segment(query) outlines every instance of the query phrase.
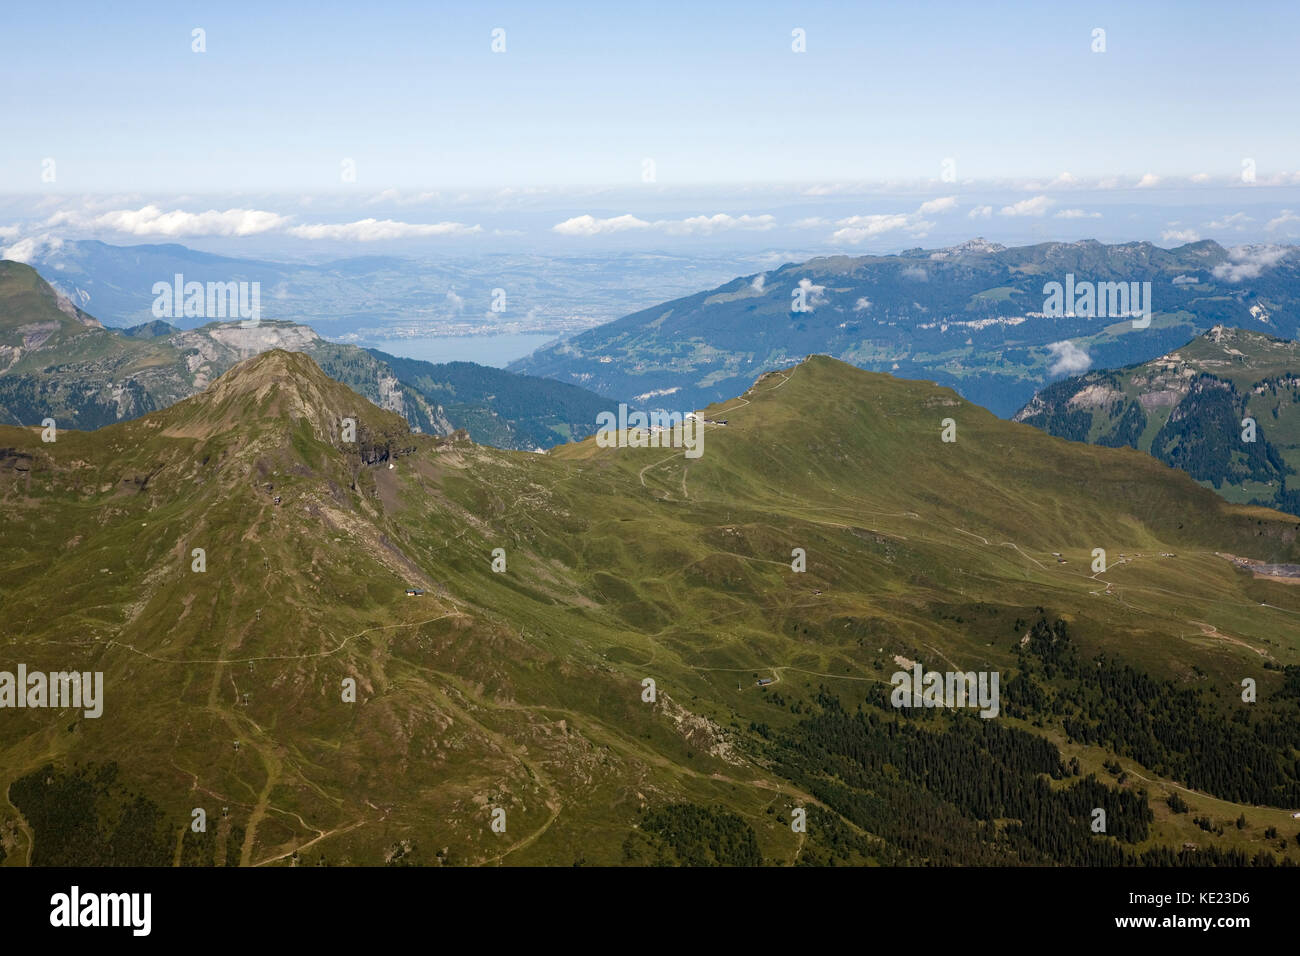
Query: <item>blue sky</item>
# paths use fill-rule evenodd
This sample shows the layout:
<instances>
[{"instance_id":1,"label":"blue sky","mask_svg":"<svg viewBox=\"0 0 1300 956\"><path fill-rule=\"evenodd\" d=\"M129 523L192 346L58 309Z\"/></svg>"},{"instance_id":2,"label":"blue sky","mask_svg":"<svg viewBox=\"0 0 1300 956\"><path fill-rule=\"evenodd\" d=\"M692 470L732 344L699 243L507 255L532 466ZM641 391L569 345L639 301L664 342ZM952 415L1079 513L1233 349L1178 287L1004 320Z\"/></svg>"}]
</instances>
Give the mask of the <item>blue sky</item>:
<instances>
[{"instance_id":1,"label":"blue sky","mask_svg":"<svg viewBox=\"0 0 1300 956\"><path fill-rule=\"evenodd\" d=\"M57 190L93 192L156 189L204 193L252 190L447 188L636 183L651 157L659 184L911 180L937 176L942 159L952 157L961 179L1058 176L1234 174L1246 156L1256 160L1260 176L1300 168L1300 129L1294 56L1300 5L1284 3L1017 4L699 3L618 4L256 3L7 4L0 41L6 135L0 145L0 192L51 191L40 179L42 158L57 159ZM192 28L205 29L207 53L191 52ZM491 53L491 30L506 30L506 53ZM356 183L339 181L344 157L356 161ZM791 51L794 28L806 30L807 53ZM1106 53L1090 52L1096 27L1106 29Z\"/></svg>"},{"instance_id":2,"label":"blue sky","mask_svg":"<svg viewBox=\"0 0 1300 956\"><path fill-rule=\"evenodd\" d=\"M951 244L979 234L1010 245L1056 239L1147 240L1168 246L1207 237L1229 245L1300 240L1300 83L1293 68L1300 4L1048 3L438 4L426 3L75 3L10 6L0 33L1 98L6 134L0 141L0 256L30 259L38 249L69 238L99 238L116 244L175 241L201 249L274 258L323 257L369 252L420 253L690 251L794 258ZM491 51L495 29L504 29L505 52ZM206 52L193 52L195 28L203 29ZM1093 52L1097 28L1105 31L1105 52ZM803 31L807 51L793 51L795 30Z\"/></svg>"}]
</instances>

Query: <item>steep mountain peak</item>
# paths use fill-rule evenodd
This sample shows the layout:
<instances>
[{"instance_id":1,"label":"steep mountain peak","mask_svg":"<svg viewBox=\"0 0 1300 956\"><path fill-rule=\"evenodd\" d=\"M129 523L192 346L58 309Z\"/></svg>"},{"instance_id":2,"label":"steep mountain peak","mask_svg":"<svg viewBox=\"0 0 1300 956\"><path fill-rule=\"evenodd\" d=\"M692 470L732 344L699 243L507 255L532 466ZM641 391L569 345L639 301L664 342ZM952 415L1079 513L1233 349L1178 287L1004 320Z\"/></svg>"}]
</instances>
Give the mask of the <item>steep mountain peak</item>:
<instances>
[{"instance_id":1,"label":"steep mountain peak","mask_svg":"<svg viewBox=\"0 0 1300 956\"><path fill-rule=\"evenodd\" d=\"M1203 256L1208 256L1217 260L1227 256L1227 251L1223 246L1213 239L1203 239L1184 244L1178 248L1185 252Z\"/></svg>"},{"instance_id":2,"label":"steep mountain peak","mask_svg":"<svg viewBox=\"0 0 1300 956\"><path fill-rule=\"evenodd\" d=\"M949 248L947 251L961 253L995 253L1004 251L1007 247L999 243L987 240L982 237L976 237Z\"/></svg>"},{"instance_id":3,"label":"steep mountain peak","mask_svg":"<svg viewBox=\"0 0 1300 956\"><path fill-rule=\"evenodd\" d=\"M205 391L151 417L164 423L164 434L189 437L207 437L263 420L293 425L303 422L309 423L315 439L333 444L346 440L344 419L356 421L355 441L364 443L383 437L395 437L409 434L409 425L400 416L377 407L342 384L328 377L308 355L272 348L232 367Z\"/></svg>"},{"instance_id":4,"label":"steep mountain peak","mask_svg":"<svg viewBox=\"0 0 1300 956\"><path fill-rule=\"evenodd\" d=\"M268 350L239 363L218 379L210 391L215 394L225 390L256 387L278 382L286 378L294 378L306 381L317 379L322 383L329 381L317 364L304 354L278 349Z\"/></svg>"},{"instance_id":5,"label":"steep mountain peak","mask_svg":"<svg viewBox=\"0 0 1300 956\"><path fill-rule=\"evenodd\" d=\"M968 256L989 256L1005 251L1006 247L998 243L989 241L980 236L956 245L933 251L918 249L910 251L910 257L927 259L937 261Z\"/></svg>"}]
</instances>

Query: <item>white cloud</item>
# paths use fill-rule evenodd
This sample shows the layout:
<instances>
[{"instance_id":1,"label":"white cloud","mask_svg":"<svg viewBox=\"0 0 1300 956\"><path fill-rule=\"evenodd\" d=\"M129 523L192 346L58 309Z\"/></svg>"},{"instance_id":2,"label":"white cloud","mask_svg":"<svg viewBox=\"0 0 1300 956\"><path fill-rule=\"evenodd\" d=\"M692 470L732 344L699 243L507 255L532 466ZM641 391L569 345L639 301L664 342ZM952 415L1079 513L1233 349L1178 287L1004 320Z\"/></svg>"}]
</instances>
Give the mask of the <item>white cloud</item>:
<instances>
[{"instance_id":1,"label":"white cloud","mask_svg":"<svg viewBox=\"0 0 1300 956\"><path fill-rule=\"evenodd\" d=\"M765 273L760 273L754 277L751 283L751 287L755 292L760 293L764 292L765 278Z\"/></svg>"},{"instance_id":2,"label":"white cloud","mask_svg":"<svg viewBox=\"0 0 1300 956\"><path fill-rule=\"evenodd\" d=\"M481 232L481 227L455 222L419 224L369 218L347 223L290 226L291 217L260 209L236 208L195 213L177 209L165 211L158 205L150 204L137 209L118 209L90 216L71 211L55 212L47 221L48 226L67 226L83 231L113 231L134 236L159 236L171 238L198 237L244 237L277 232L308 240L329 239L359 242L450 235L468 235Z\"/></svg>"},{"instance_id":3,"label":"white cloud","mask_svg":"<svg viewBox=\"0 0 1300 956\"><path fill-rule=\"evenodd\" d=\"M774 217L768 214L753 216L747 214L736 217L721 213L710 216L695 216L680 220L666 220L658 221L653 225L671 234L700 234L709 235L716 231L728 231L733 229L754 230L764 231L774 228L776 224Z\"/></svg>"},{"instance_id":4,"label":"white cloud","mask_svg":"<svg viewBox=\"0 0 1300 956\"><path fill-rule=\"evenodd\" d=\"M553 231L562 235L587 237L598 235L651 228L651 223L629 214L605 219L597 219L589 214L568 219L552 227Z\"/></svg>"},{"instance_id":5,"label":"white cloud","mask_svg":"<svg viewBox=\"0 0 1300 956\"><path fill-rule=\"evenodd\" d=\"M904 268L901 272L901 277L923 282L928 281L928 274L925 269L919 266L911 266Z\"/></svg>"},{"instance_id":6,"label":"white cloud","mask_svg":"<svg viewBox=\"0 0 1300 956\"><path fill-rule=\"evenodd\" d=\"M1190 181L1194 183L1201 184L1209 182L1211 179L1210 175L1204 172L1195 174L1190 177Z\"/></svg>"},{"instance_id":7,"label":"white cloud","mask_svg":"<svg viewBox=\"0 0 1300 956\"><path fill-rule=\"evenodd\" d=\"M18 262L29 263L34 259L48 252L57 251L62 245L62 240L48 235L24 238L6 248L0 248L0 259L6 259Z\"/></svg>"},{"instance_id":8,"label":"white cloud","mask_svg":"<svg viewBox=\"0 0 1300 956\"><path fill-rule=\"evenodd\" d=\"M870 309L872 304L866 297L862 297L856 300L853 310L856 312L866 311Z\"/></svg>"},{"instance_id":9,"label":"white cloud","mask_svg":"<svg viewBox=\"0 0 1300 956\"><path fill-rule=\"evenodd\" d=\"M914 213L871 214L848 217L835 222L837 229L830 237L832 241L853 244L895 231L902 230L916 237L924 237L934 224L922 218L927 213L948 211L957 205L956 197L942 197L923 202Z\"/></svg>"},{"instance_id":10,"label":"white cloud","mask_svg":"<svg viewBox=\"0 0 1300 956\"><path fill-rule=\"evenodd\" d=\"M1084 349L1067 340L1052 343L1047 346L1054 361L1049 370L1049 375L1074 375L1086 371L1091 365L1091 358Z\"/></svg>"},{"instance_id":11,"label":"white cloud","mask_svg":"<svg viewBox=\"0 0 1300 956\"><path fill-rule=\"evenodd\" d=\"M1063 171L1060 175L1045 183L1038 179L1016 180L1016 188L1027 191L1040 192L1046 189L1069 189L1084 185L1082 180L1067 171Z\"/></svg>"},{"instance_id":12,"label":"white cloud","mask_svg":"<svg viewBox=\"0 0 1300 956\"><path fill-rule=\"evenodd\" d=\"M855 216L840 220L836 223L841 227L832 234L832 240L854 243L900 229L906 229L913 225L912 217L908 214L898 213Z\"/></svg>"},{"instance_id":13,"label":"white cloud","mask_svg":"<svg viewBox=\"0 0 1300 956\"><path fill-rule=\"evenodd\" d=\"M151 204L136 210L120 209L85 218L76 213L65 211L55 213L47 220L50 226L69 225L82 229L115 231L137 236L162 236L174 238L202 236L242 237L274 231L284 227L288 221L286 217L264 210L234 208L222 211L214 210L198 213L175 210L164 212L159 206Z\"/></svg>"},{"instance_id":14,"label":"white cloud","mask_svg":"<svg viewBox=\"0 0 1300 956\"><path fill-rule=\"evenodd\" d=\"M530 196L546 195L552 192L551 187L530 186L520 187L512 187L509 186L500 188L496 192L496 196L500 198L511 198L519 196L532 197ZM601 191L603 190L597 189L593 191Z\"/></svg>"},{"instance_id":15,"label":"white cloud","mask_svg":"<svg viewBox=\"0 0 1300 956\"><path fill-rule=\"evenodd\" d=\"M1163 242L1170 243L1188 243L1198 241L1200 237L1198 233L1192 229L1181 229L1183 230L1170 229L1162 232L1161 237Z\"/></svg>"},{"instance_id":16,"label":"white cloud","mask_svg":"<svg viewBox=\"0 0 1300 956\"><path fill-rule=\"evenodd\" d=\"M918 209L918 215L925 215L949 211L957 206L957 198L954 196L947 196L923 202Z\"/></svg>"},{"instance_id":17,"label":"white cloud","mask_svg":"<svg viewBox=\"0 0 1300 956\"><path fill-rule=\"evenodd\" d=\"M1196 284L1199 280L1195 277L1181 274L1173 278L1172 283L1174 285L1179 285Z\"/></svg>"},{"instance_id":18,"label":"white cloud","mask_svg":"<svg viewBox=\"0 0 1300 956\"><path fill-rule=\"evenodd\" d=\"M700 215L678 220L658 220L651 222L629 214L602 219L587 215L570 218L552 227L553 231L565 236L588 237L637 230L654 230L673 235L709 235L719 231L742 230L768 230L776 227L775 217L767 214L755 216L747 215L736 216L720 213L712 216Z\"/></svg>"},{"instance_id":19,"label":"white cloud","mask_svg":"<svg viewBox=\"0 0 1300 956\"><path fill-rule=\"evenodd\" d=\"M1241 246L1229 250L1230 262L1217 265L1213 271L1214 277L1234 283L1258 277L1264 269L1271 267L1287 255L1288 248L1284 246Z\"/></svg>"},{"instance_id":20,"label":"white cloud","mask_svg":"<svg viewBox=\"0 0 1300 956\"><path fill-rule=\"evenodd\" d=\"M1102 218L1102 214L1098 212L1088 212L1082 209L1076 208L1062 210L1054 214L1054 218L1065 219L1097 219Z\"/></svg>"},{"instance_id":21,"label":"white cloud","mask_svg":"<svg viewBox=\"0 0 1300 956\"><path fill-rule=\"evenodd\" d=\"M982 218L986 219L991 217L994 208L990 205L977 206L970 210L968 216L973 219Z\"/></svg>"},{"instance_id":22,"label":"white cloud","mask_svg":"<svg viewBox=\"0 0 1300 956\"><path fill-rule=\"evenodd\" d=\"M803 261L808 258L806 252L774 249L749 257L754 261L772 266L780 266L791 262Z\"/></svg>"},{"instance_id":23,"label":"white cloud","mask_svg":"<svg viewBox=\"0 0 1300 956\"><path fill-rule=\"evenodd\" d=\"M1283 171L1264 178L1257 178L1255 185L1275 186L1300 184L1300 172L1287 172Z\"/></svg>"},{"instance_id":24,"label":"white cloud","mask_svg":"<svg viewBox=\"0 0 1300 956\"><path fill-rule=\"evenodd\" d=\"M848 188L842 184L816 184L803 190L803 195L812 196L824 196L833 195L841 192Z\"/></svg>"},{"instance_id":25,"label":"white cloud","mask_svg":"<svg viewBox=\"0 0 1300 956\"><path fill-rule=\"evenodd\" d=\"M1004 216L1041 216L1045 214L1050 206L1054 204L1053 200L1044 195L1039 195L1002 208L998 214Z\"/></svg>"},{"instance_id":26,"label":"white cloud","mask_svg":"<svg viewBox=\"0 0 1300 956\"><path fill-rule=\"evenodd\" d=\"M666 396L674 394L680 390L680 386L669 387L669 388L653 390L633 396L635 402L643 402L651 398Z\"/></svg>"},{"instance_id":27,"label":"white cloud","mask_svg":"<svg viewBox=\"0 0 1300 956\"><path fill-rule=\"evenodd\" d=\"M1269 221L1264 228L1269 231L1274 231L1290 223L1300 223L1300 215L1297 215L1293 210L1284 209L1279 216Z\"/></svg>"},{"instance_id":28,"label":"white cloud","mask_svg":"<svg viewBox=\"0 0 1300 956\"><path fill-rule=\"evenodd\" d=\"M322 239L361 242L452 235L471 235L482 231L479 225L469 226L456 222L444 222L432 224L415 224L398 221L369 218L349 223L304 225L288 228L287 233L301 239L318 240Z\"/></svg>"},{"instance_id":29,"label":"white cloud","mask_svg":"<svg viewBox=\"0 0 1300 956\"><path fill-rule=\"evenodd\" d=\"M798 286L804 293L803 305L810 310L828 301L824 295L825 286L814 284L809 278L803 278L798 281Z\"/></svg>"},{"instance_id":30,"label":"white cloud","mask_svg":"<svg viewBox=\"0 0 1300 956\"><path fill-rule=\"evenodd\" d=\"M449 290L446 294L445 298L448 305L453 312L461 312L464 308L464 299L453 290Z\"/></svg>"},{"instance_id":31,"label":"white cloud","mask_svg":"<svg viewBox=\"0 0 1300 956\"><path fill-rule=\"evenodd\" d=\"M1142 176L1136 184L1135 188L1149 188L1157 186L1161 181L1161 177L1155 174L1148 172Z\"/></svg>"}]
</instances>

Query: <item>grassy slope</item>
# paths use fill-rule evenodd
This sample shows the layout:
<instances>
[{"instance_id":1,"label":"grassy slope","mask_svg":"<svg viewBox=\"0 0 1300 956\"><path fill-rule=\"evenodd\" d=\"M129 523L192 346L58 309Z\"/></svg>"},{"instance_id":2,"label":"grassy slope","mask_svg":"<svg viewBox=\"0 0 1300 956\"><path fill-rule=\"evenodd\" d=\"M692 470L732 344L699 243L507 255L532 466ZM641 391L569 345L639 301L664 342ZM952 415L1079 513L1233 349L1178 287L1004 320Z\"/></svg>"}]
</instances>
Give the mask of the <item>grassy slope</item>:
<instances>
[{"instance_id":1,"label":"grassy slope","mask_svg":"<svg viewBox=\"0 0 1300 956\"><path fill-rule=\"evenodd\" d=\"M67 311L60 307L56 294L34 271L22 264L0 259L0 346L21 346L24 339L24 327L34 323L42 323L57 326L52 337L55 341L71 339L87 330L82 320L90 318L68 304Z\"/></svg>"},{"instance_id":2,"label":"grassy slope","mask_svg":"<svg viewBox=\"0 0 1300 956\"><path fill-rule=\"evenodd\" d=\"M1140 453L1070 444L997 418L938 387L868 374L824 358L764 377L745 397L711 411L731 424L708 429L704 457L690 462L668 449L598 449L591 440L541 457L405 435L399 422L280 352L239 366L246 379L139 420L42 444L36 431L0 428L4 537L0 549L1 608L10 626L7 659L41 669L104 669L109 697L102 720L33 711L7 712L0 741L1 786L48 760L116 760L179 821L195 806L230 806L242 863L269 862L309 843L303 859L377 863L401 839L416 843L415 862L434 863L443 847L453 862L616 862L639 807L674 800L726 804L755 826L765 856L794 860L799 840L769 813L808 799L763 767L749 722L791 723L752 682L773 675L786 698L809 697L825 683L852 705L872 682L889 680L895 655L978 670L1011 666L1012 622L1039 605L1071 621L1080 639L1163 675L1231 688L1249 674L1266 694L1278 684L1261 655L1296 663L1300 589L1251 580L1213 553L1221 550L1274 561L1300 560L1294 518L1233 506ZM367 465L331 424L349 413L361 419L364 458L386 444L392 457ZM1194 813L1160 823L1166 840L1207 842L1189 819L1216 801L1189 795ZM507 834L488 830L490 806L508 809ZM1106 547L1112 568L1092 576L1091 548ZM360 704L340 702L340 680L356 677ZM1284 811L1257 810L1243 840ZM190 571L190 548L207 548L208 572ZM789 571L793 547L808 550L808 573ZM641 702L643 678L658 681L659 703ZM940 442L940 421L956 419L958 442ZM492 548L506 550L507 572L490 571ZM408 582L431 590L419 600L401 595ZM1066 747L1099 766L1103 753Z\"/></svg>"}]
</instances>

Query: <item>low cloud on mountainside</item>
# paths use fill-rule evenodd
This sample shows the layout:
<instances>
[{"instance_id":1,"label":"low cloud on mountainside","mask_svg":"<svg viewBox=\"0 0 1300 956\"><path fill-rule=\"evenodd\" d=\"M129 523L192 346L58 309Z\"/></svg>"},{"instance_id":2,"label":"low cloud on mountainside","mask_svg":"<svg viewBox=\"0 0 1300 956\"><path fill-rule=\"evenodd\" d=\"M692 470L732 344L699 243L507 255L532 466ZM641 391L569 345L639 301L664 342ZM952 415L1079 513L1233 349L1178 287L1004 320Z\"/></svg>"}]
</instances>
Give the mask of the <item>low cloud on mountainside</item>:
<instances>
[{"instance_id":1,"label":"low cloud on mountainside","mask_svg":"<svg viewBox=\"0 0 1300 956\"><path fill-rule=\"evenodd\" d=\"M1265 269L1274 265L1288 254L1291 248L1283 246L1241 246L1229 250L1230 263L1221 263L1213 269L1213 276L1234 283L1249 279L1257 278Z\"/></svg>"},{"instance_id":2,"label":"low cloud on mountainside","mask_svg":"<svg viewBox=\"0 0 1300 956\"><path fill-rule=\"evenodd\" d=\"M1049 370L1050 376L1079 374L1091 367L1092 361L1087 352L1072 342L1067 340L1052 343L1047 346L1054 360Z\"/></svg>"}]
</instances>

